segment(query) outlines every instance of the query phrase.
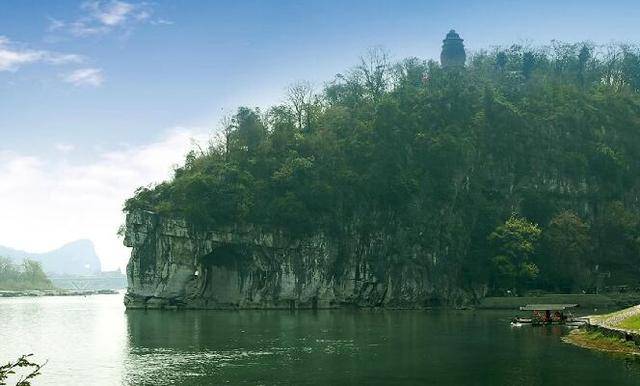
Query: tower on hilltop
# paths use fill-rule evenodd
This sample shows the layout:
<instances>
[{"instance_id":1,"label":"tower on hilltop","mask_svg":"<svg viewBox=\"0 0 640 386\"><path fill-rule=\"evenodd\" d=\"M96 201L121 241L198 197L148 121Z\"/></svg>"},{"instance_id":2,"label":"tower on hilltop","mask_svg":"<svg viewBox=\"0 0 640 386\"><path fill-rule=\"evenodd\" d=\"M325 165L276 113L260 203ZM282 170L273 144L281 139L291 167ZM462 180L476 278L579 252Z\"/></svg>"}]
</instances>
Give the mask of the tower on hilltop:
<instances>
[{"instance_id":1,"label":"tower on hilltop","mask_svg":"<svg viewBox=\"0 0 640 386\"><path fill-rule=\"evenodd\" d=\"M441 65L443 68L464 67L466 60L466 54L462 38L452 29L446 36L446 37L443 41L441 56Z\"/></svg>"}]
</instances>

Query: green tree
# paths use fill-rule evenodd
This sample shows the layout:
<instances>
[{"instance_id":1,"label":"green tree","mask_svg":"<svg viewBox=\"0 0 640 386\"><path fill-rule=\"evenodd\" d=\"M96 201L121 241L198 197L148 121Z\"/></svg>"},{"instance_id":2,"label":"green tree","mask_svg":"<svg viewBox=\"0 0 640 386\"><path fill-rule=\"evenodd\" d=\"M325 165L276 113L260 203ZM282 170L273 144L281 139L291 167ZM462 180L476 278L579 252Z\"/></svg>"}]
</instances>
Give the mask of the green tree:
<instances>
[{"instance_id":1,"label":"green tree","mask_svg":"<svg viewBox=\"0 0 640 386\"><path fill-rule=\"evenodd\" d=\"M497 53L496 58L496 67L500 72L504 71L508 62L508 58L506 53L502 51L501 51Z\"/></svg>"},{"instance_id":2,"label":"green tree","mask_svg":"<svg viewBox=\"0 0 640 386\"><path fill-rule=\"evenodd\" d=\"M529 79L531 76L536 65L536 58L533 52L529 51L525 52L524 53L522 59L522 73L525 78L525 79Z\"/></svg>"},{"instance_id":3,"label":"green tree","mask_svg":"<svg viewBox=\"0 0 640 386\"><path fill-rule=\"evenodd\" d=\"M43 271L39 262L30 259L26 259L20 264L16 264L11 260L4 257L0 257L0 289L9 290L49 289L54 288L51 282Z\"/></svg>"},{"instance_id":4,"label":"green tree","mask_svg":"<svg viewBox=\"0 0 640 386\"><path fill-rule=\"evenodd\" d=\"M559 213L551 220L543 235L543 242L544 258L541 266L547 274L548 286L556 291L569 292L583 289L590 284L590 271L592 267L590 230L588 225L578 216L574 212L566 210Z\"/></svg>"},{"instance_id":5,"label":"green tree","mask_svg":"<svg viewBox=\"0 0 640 386\"><path fill-rule=\"evenodd\" d=\"M513 215L500 225L487 238L493 247L494 255L491 260L494 267L494 284L497 289L522 289L528 286L537 278L539 271L534 261L534 257L541 231L537 224L533 224L524 218Z\"/></svg>"},{"instance_id":6,"label":"green tree","mask_svg":"<svg viewBox=\"0 0 640 386\"><path fill-rule=\"evenodd\" d=\"M628 210L621 201L613 201L603 205L601 211L593 228L596 240L596 252L599 271L612 272L611 282L618 284L628 282L639 274L640 266L640 216L635 212Z\"/></svg>"}]
</instances>

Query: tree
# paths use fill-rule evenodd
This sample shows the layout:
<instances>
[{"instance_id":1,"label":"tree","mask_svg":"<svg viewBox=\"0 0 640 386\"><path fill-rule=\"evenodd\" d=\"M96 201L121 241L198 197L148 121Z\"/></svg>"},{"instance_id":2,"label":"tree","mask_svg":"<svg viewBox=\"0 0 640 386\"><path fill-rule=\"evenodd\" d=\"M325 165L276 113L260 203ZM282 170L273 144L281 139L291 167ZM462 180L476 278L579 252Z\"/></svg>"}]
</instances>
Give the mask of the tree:
<instances>
[{"instance_id":1,"label":"tree","mask_svg":"<svg viewBox=\"0 0 640 386\"><path fill-rule=\"evenodd\" d=\"M622 283L637 275L640 267L640 216L626 208L622 201L613 201L603 205L594 226L594 231L596 242L597 261L600 271L613 271L612 282Z\"/></svg>"},{"instance_id":2,"label":"tree","mask_svg":"<svg viewBox=\"0 0 640 386\"><path fill-rule=\"evenodd\" d=\"M0 385L6 385L6 382L11 375L16 375L16 371L20 369L24 369L28 372L24 375L20 375L16 383L16 386L30 386L33 379L41 374L40 371L46 363L40 364L31 361L31 357L33 354L21 355L16 361L8 363L4 365L0 365Z\"/></svg>"},{"instance_id":3,"label":"tree","mask_svg":"<svg viewBox=\"0 0 640 386\"><path fill-rule=\"evenodd\" d=\"M23 263L23 270L22 274L23 280L33 283L46 283L50 286L50 281L42 269L41 264L35 260L25 259Z\"/></svg>"},{"instance_id":4,"label":"tree","mask_svg":"<svg viewBox=\"0 0 640 386\"><path fill-rule=\"evenodd\" d=\"M376 47L369 50L366 56L361 57L361 64L355 69L362 75L364 88L373 100L378 100L387 89L390 79L390 72L389 55L385 50L379 47Z\"/></svg>"},{"instance_id":5,"label":"tree","mask_svg":"<svg viewBox=\"0 0 640 386\"><path fill-rule=\"evenodd\" d=\"M556 215L550 222L543 235L543 241L544 259L541 265L547 274L549 288L565 292L576 291L589 285L591 262L591 242L589 234L589 226L572 211L566 210Z\"/></svg>"},{"instance_id":6,"label":"tree","mask_svg":"<svg viewBox=\"0 0 640 386\"><path fill-rule=\"evenodd\" d=\"M54 287L51 282L43 271L40 263L34 260L26 259L20 264L16 264L8 258L0 257L0 289L14 290L31 289L50 289Z\"/></svg>"},{"instance_id":7,"label":"tree","mask_svg":"<svg viewBox=\"0 0 640 386\"><path fill-rule=\"evenodd\" d=\"M252 153L256 151L258 147L264 140L266 136L266 130L262 121L259 115L259 111L253 110L245 107L241 107L232 119L232 131L228 134L231 145L231 152Z\"/></svg>"},{"instance_id":8,"label":"tree","mask_svg":"<svg viewBox=\"0 0 640 386\"><path fill-rule=\"evenodd\" d=\"M581 86L584 85L586 68L587 64L591 57L591 51L587 45L583 45L579 53L578 58L578 79Z\"/></svg>"},{"instance_id":9,"label":"tree","mask_svg":"<svg viewBox=\"0 0 640 386\"><path fill-rule=\"evenodd\" d=\"M496 58L496 67L500 72L504 72L505 69L507 64L508 60L507 54L503 51L501 51L497 53Z\"/></svg>"},{"instance_id":10,"label":"tree","mask_svg":"<svg viewBox=\"0 0 640 386\"><path fill-rule=\"evenodd\" d=\"M297 126L299 130L311 130L313 111L313 102L314 96L313 89L309 82L299 82L288 87L287 98L293 110L296 120Z\"/></svg>"},{"instance_id":11,"label":"tree","mask_svg":"<svg viewBox=\"0 0 640 386\"><path fill-rule=\"evenodd\" d=\"M523 288L530 284L537 276L539 272L537 266L533 260L536 250L541 231L537 224L533 224L524 218L513 215L489 235L488 239L492 246L494 254L492 261L495 270L494 285L501 289L510 289Z\"/></svg>"},{"instance_id":12,"label":"tree","mask_svg":"<svg viewBox=\"0 0 640 386\"><path fill-rule=\"evenodd\" d=\"M529 51L528 51L523 54L522 61L522 73L525 78L525 79L529 79L531 76L536 64L536 58L533 52Z\"/></svg>"}]
</instances>

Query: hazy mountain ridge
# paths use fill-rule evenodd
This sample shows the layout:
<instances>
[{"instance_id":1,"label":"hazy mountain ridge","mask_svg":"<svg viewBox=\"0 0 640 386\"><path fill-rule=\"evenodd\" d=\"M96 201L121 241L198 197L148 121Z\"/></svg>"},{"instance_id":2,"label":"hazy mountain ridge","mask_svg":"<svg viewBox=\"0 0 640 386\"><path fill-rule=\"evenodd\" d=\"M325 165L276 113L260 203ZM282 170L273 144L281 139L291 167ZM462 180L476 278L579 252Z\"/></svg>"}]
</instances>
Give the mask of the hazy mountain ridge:
<instances>
[{"instance_id":1,"label":"hazy mountain ridge","mask_svg":"<svg viewBox=\"0 0 640 386\"><path fill-rule=\"evenodd\" d=\"M43 253L33 253L2 246L0 246L0 256L8 257L15 261L20 261L26 258L32 259L41 263L45 272L49 274L61 274L80 275L93 274L101 272L101 263L96 253L92 241L88 240L78 240L64 245L61 247L51 251Z\"/></svg>"}]
</instances>

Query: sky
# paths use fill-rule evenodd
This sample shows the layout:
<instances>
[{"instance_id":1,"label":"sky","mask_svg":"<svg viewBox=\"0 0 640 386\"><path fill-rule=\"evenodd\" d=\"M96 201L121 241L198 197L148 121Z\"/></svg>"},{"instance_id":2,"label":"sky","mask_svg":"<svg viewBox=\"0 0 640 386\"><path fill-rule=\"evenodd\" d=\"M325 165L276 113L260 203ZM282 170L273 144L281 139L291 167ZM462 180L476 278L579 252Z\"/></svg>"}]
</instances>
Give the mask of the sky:
<instances>
[{"instance_id":1,"label":"sky","mask_svg":"<svg viewBox=\"0 0 640 386\"><path fill-rule=\"evenodd\" d=\"M115 233L123 222L122 203L139 186L157 183L170 177L172 169L197 142L205 143L216 134L221 118L230 114L239 106L264 107L283 102L287 85L306 80L319 90L337 74L348 70L371 47L383 47L396 59L411 57L438 59L443 37L453 27L464 39L468 52L516 43L547 44L552 40L637 43L640 39L640 4L633 1L381 1L374 0L260 1L138 1L0 0L0 245L41 253L78 239L92 239L105 269L125 268L129 252Z\"/></svg>"}]
</instances>

